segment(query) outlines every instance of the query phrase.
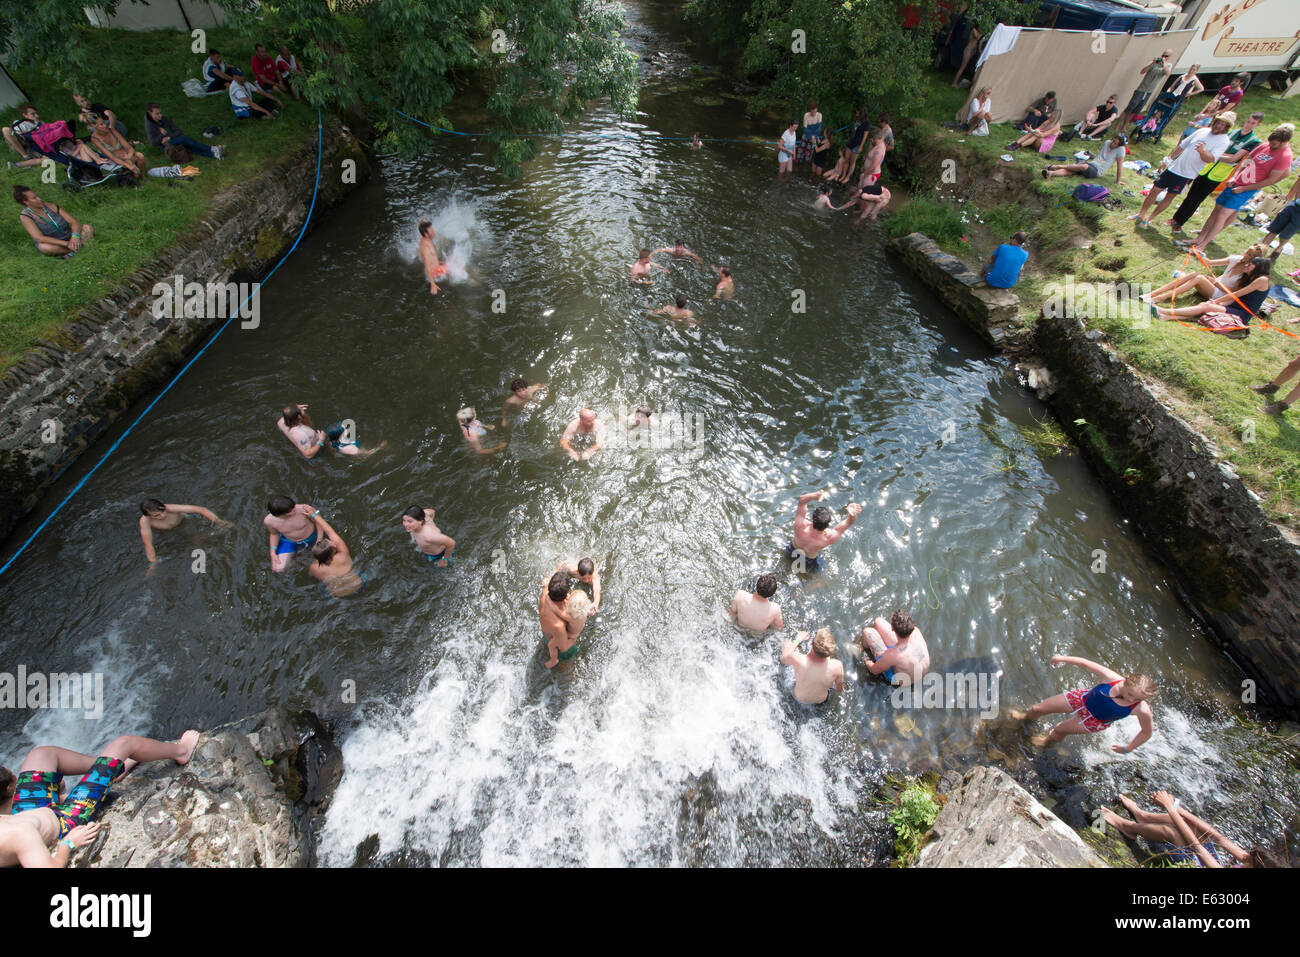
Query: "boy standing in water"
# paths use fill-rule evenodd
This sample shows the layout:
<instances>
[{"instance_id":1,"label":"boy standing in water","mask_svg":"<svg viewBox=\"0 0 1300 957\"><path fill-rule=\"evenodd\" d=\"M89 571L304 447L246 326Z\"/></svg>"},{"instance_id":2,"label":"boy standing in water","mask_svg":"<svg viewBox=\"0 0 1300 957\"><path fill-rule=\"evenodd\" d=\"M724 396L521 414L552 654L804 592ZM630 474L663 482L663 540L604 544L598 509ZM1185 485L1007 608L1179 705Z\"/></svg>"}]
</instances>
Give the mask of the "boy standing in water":
<instances>
[{"instance_id":1,"label":"boy standing in water","mask_svg":"<svg viewBox=\"0 0 1300 957\"><path fill-rule=\"evenodd\" d=\"M715 271L719 278L715 288L713 299L731 300L734 294L734 285L731 270L725 266L715 267Z\"/></svg>"},{"instance_id":2,"label":"boy standing in water","mask_svg":"<svg viewBox=\"0 0 1300 957\"><path fill-rule=\"evenodd\" d=\"M810 652L806 655L799 651L799 644L808 638L807 632L799 632L795 641L785 640L782 645L781 662L793 667L795 679L793 694L796 700L804 704L819 705L828 702L831 689L842 691L844 687L844 666L835 656L835 641L829 629L823 628L818 631L812 641Z\"/></svg>"},{"instance_id":3,"label":"boy standing in water","mask_svg":"<svg viewBox=\"0 0 1300 957\"><path fill-rule=\"evenodd\" d=\"M520 410L535 398L538 392L546 389L547 383L537 383L530 386L522 376L513 380L510 384L510 394L504 401L501 414L501 424L505 426L507 413Z\"/></svg>"},{"instance_id":4,"label":"boy standing in water","mask_svg":"<svg viewBox=\"0 0 1300 957\"><path fill-rule=\"evenodd\" d=\"M765 574L758 577L753 593L748 593L738 590L733 597L728 613L736 624L754 633L760 633L772 628L779 630L785 628L780 606L770 600L777 590L777 580L770 574Z\"/></svg>"},{"instance_id":5,"label":"boy standing in water","mask_svg":"<svg viewBox=\"0 0 1300 957\"><path fill-rule=\"evenodd\" d=\"M147 560L151 563L158 562L153 543L153 531L176 529L187 514L197 514L220 527L230 527L232 523L220 519L212 512L204 507L188 505L166 504L155 498L149 498L141 502L140 509L142 514L139 520L139 530Z\"/></svg>"},{"instance_id":6,"label":"boy standing in water","mask_svg":"<svg viewBox=\"0 0 1300 957\"><path fill-rule=\"evenodd\" d=\"M99 822L91 822L114 781L140 763L169 759L182 766L189 763L199 739L199 731L189 729L175 742L165 742L138 736L121 735L109 743L97 758L57 746L38 746L27 753L17 776L0 766L0 867L66 867L74 849L92 842L99 833ZM65 797L60 798L62 777L72 774L84 775ZM48 849L58 841L53 857Z\"/></svg>"},{"instance_id":7,"label":"boy standing in water","mask_svg":"<svg viewBox=\"0 0 1300 957\"><path fill-rule=\"evenodd\" d=\"M1141 730L1127 745L1112 745L1112 750L1118 753L1129 753L1150 738L1153 728L1153 716L1147 700L1156 693L1157 687L1152 679L1138 672L1126 677L1085 658L1055 655L1050 660L1053 665L1071 664L1087 669L1100 677L1104 681L1091 689L1081 688L1037 702L1027 711L1011 710L1010 715L1017 720L1033 720L1045 714L1072 713L1072 717L1055 726L1049 734L1036 736L1031 740L1039 747L1058 743L1070 734L1094 733L1104 729L1114 722L1132 714L1138 718Z\"/></svg>"},{"instance_id":8,"label":"boy standing in water","mask_svg":"<svg viewBox=\"0 0 1300 957\"><path fill-rule=\"evenodd\" d=\"M453 558L457 541L441 532L434 522L435 509L414 506L402 512L402 525L425 558L434 563L436 567L445 568Z\"/></svg>"},{"instance_id":9,"label":"boy standing in water","mask_svg":"<svg viewBox=\"0 0 1300 957\"><path fill-rule=\"evenodd\" d=\"M297 552L311 547L317 541L319 510L305 504L296 504L289 496L275 495L268 500L268 512L263 521L269 532L271 565L273 572L282 572L286 570Z\"/></svg>"},{"instance_id":10,"label":"boy standing in water","mask_svg":"<svg viewBox=\"0 0 1300 957\"><path fill-rule=\"evenodd\" d=\"M430 292L435 295L439 294L438 280L446 276L447 268L439 259L435 243L436 236L431 224L428 220L419 220L418 229L420 235L419 246L419 253L424 265L425 271L430 284Z\"/></svg>"},{"instance_id":11,"label":"boy standing in water","mask_svg":"<svg viewBox=\"0 0 1300 957\"><path fill-rule=\"evenodd\" d=\"M656 269L667 272L667 267L652 262L652 251L648 248L642 248L639 253L637 261L631 265L631 281L638 284L652 284L651 270Z\"/></svg>"},{"instance_id":12,"label":"boy standing in water","mask_svg":"<svg viewBox=\"0 0 1300 957\"><path fill-rule=\"evenodd\" d=\"M814 500L821 501L827 496L825 491L802 494L798 500L793 535L786 549L787 556L800 566L799 570L815 570L820 568L819 557L821 550L835 543L855 522L862 509L861 503L850 503L846 508L849 517L833 528L829 527L833 513L826 506L819 506L813 510L811 520L807 514L807 503Z\"/></svg>"}]
</instances>

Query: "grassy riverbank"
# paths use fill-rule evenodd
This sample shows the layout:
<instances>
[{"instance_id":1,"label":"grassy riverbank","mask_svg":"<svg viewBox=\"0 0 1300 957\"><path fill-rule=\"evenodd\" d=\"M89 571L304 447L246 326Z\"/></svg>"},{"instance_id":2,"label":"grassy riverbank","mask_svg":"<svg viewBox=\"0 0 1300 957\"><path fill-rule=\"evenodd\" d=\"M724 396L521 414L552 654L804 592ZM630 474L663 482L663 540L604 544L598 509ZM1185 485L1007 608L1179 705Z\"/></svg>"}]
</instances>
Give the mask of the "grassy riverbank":
<instances>
[{"instance_id":1,"label":"grassy riverbank","mask_svg":"<svg viewBox=\"0 0 1300 957\"><path fill-rule=\"evenodd\" d=\"M137 140L151 167L169 165L161 152L148 146L144 131L145 104L156 100L186 134L202 142L226 144L229 156L224 163L196 156L192 163L203 172L194 180L166 180L148 176L137 189L120 189L107 184L78 193L64 190L65 168L58 168L59 185L42 183L40 167L1 169L6 202L13 184L29 185L47 201L65 208L81 222L95 225L96 238L71 260L40 256L14 217L0 233L0 287L6 291L0 302L0 374L21 359L25 352L41 341L56 341L77 310L111 292L124 276L145 264L203 219L218 191L255 176L285 156L313 134L315 112L289 98L280 118L257 122L236 120L226 94L190 99L181 90L182 80L198 76L204 55L191 53L189 34L170 31L139 32L105 29L95 34L96 58L102 69L77 91L110 106L127 125L130 140ZM25 70L9 67L45 121L76 117L71 91L38 70ZM254 41L220 29L208 31L208 45L223 52L226 62L248 72ZM216 123L224 132L209 141L202 138L201 129ZM16 109L2 112L5 126L18 119ZM8 160L19 158L5 146ZM16 205L7 216L17 216Z\"/></svg>"},{"instance_id":2,"label":"grassy riverbank","mask_svg":"<svg viewBox=\"0 0 1300 957\"><path fill-rule=\"evenodd\" d=\"M968 96L936 75L931 82L925 115L900 128L900 151L912 158L911 168L896 171L914 190L925 186L929 194L901 208L889 224L895 235L919 229L973 265L986 261L994 246L1019 228L1031 235L1031 259L1017 291L1028 323L1038 314L1047 284L1072 278L1076 283L1162 285L1177 270L1193 269L1164 226L1139 230L1129 217L1141 207L1141 191L1152 179L1128 169L1118 191L1112 175L1104 182L1124 203L1113 212L1069 198L1081 177L1043 179L1038 172L1050 160L1034 151L1018 150L1009 164L998 158L1016 135L1009 125L995 126L987 138L943 129L940 122L951 119ZM1269 380L1300 351L1300 341L1278 331L1255 328L1247 340L1236 341L1166 322L1099 316L1089 320L1138 371L1162 387L1166 403L1211 439L1262 501L1271 518L1300 529L1300 410L1280 419L1260 413L1261 398L1248 388ZM1241 118L1258 109L1267 116L1259 129L1264 135L1282 122L1300 122L1300 97L1280 101L1265 86L1250 91L1237 111ZM1209 99L1205 94L1194 98L1168 125L1162 144L1135 144L1131 157L1157 165L1174 145L1188 118ZM1254 227L1229 226L1210 247L1210 259L1236 253L1263 234ZM1275 326L1300 335L1299 310L1284 306L1267 319ZM1273 273L1274 282L1297 288L1284 274L1300 265L1300 255L1282 255ZM1050 151L1059 157L1084 148L1095 154L1100 143L1077 140ZM1183 233L1193 238L1213 206L1208 199ZM956 183L944 184L942 174L944 159L955 160ZM1294 181L1290 176L1272 191L1285 192ZM1026 104L1043 91L1025 91ZM1176 203L1156 221L1168 219Z\"/></svg>"}]
</instances>

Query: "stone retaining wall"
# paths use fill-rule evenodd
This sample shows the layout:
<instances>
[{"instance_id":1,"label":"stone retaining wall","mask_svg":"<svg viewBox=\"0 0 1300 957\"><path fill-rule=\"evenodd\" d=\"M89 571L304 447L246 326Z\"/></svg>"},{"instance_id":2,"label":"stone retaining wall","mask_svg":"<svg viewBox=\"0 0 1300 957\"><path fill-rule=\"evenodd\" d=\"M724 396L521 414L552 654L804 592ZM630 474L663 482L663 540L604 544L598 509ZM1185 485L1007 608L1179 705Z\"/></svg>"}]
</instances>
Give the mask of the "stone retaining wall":
<instances>
[{"instance_id":1,"label":"stone retaining wall","mask_svg":"<svg viewBox=\"0 0 1300 957\"><path fill-rule=\"evenodd\" d=\"M224 318L157 318L153 315L154 285L178 274L187 282L251 282L263 275L290 248L307 216L315 181L317 146L314 135L296 151L258 177L217 194L207 215L193 230L150 263L125 278L114 292L79 312L56 344L40 344L0 379L0 540L7 536L60 474L132 404L163 386L181 365L223 322ZM369 162L358 141L346 127L334 122L323 132L320 185L313 218L345 197L356 185L342 182L341 164L346 158L356 161L356 183L368 176Z\"/></svg>"}]
</instances>

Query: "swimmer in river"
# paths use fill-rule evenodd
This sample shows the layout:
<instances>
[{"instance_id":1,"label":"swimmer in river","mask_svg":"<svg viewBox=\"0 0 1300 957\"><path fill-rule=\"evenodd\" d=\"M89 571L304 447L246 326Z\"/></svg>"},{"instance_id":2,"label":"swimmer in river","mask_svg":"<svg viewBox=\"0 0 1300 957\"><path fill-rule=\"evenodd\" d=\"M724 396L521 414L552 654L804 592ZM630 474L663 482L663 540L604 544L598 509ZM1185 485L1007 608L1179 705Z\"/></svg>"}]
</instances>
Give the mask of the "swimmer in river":
<instances>
[{"instance_id":1,"label":"swimmer in river","mask_svg":"<svg viewBox=\"0 0 1300 957\"><path fill-rule=\"evenodd\" d=\"M222 520L209 510L199 506L174 504L166 504L155 498L149 498L141 502L140 509L139 530L147 560L152 564L158 561L154 547L153 538L153 531L172 530L179 526L186 514L197 514L215 525L225 528L231 527L232 523Z\"/></svg>"},{"instance_id":2,"label":"swimmer in river","mask_svg":"<svg viewBox=\"0 0 1300 957\"><path fill-rule=\"evenodd\" d=\"M670 254L676 259L690 258L702 266L704 262L700 256L688 249L682 241L677 240L674 246L668 247L662 247L654 250L653 255L658 255L664 253Z\"/></svg>"},{"instance_id":3,"label":"swimmer in river","mask_svg":"<svg viewBox=\"0 0 1300 957\"><path fill-rule=\"evenodd\" d=\"M1055 726L1048 735L1036 735L1031 742L1041 747L1058 743L1071 734L1095 733L1130 715L1137 717L1140 727L1139 733L1125 745L1112 745L1112 750L1118 753L1129 753L1150 738L1153 730L1153 715L1147 700L1157 692L1155 681L1139 672L1126 677L1087 659L1077 657L1054 655L1050 660L1053 666L1068 664L1084 668L1101 678L1102 682L1091 689L1081 688L1037 702L1026 711L1010 710L1011 717L1016 720L1033 720L1047 714L1071 714L1070 718Z\"/></svg>"},{"instance_id":4,"label":"swimmer in river","mask_svg":"<svg viewBox=\"0 0 1300 957\"><path fill-rule=\"evenodd\" d=\"M678 294L676 298L675 305L663 306L656 309L649 310L649 315L654 316L662 315L676 320L689 321L694 319L695 313L687 307L688 301L686 296Z\"/></svg>"},{"instance_id":5,"label":"swimmer in river","mask_svg":"<svg viewBox=\"0 0 1300 957\"><path fill-rule=\"evenodd\" d=\"M716 299L731 300L734 294L734 284L730 267L722 266L713 269L719 278L712 298Z\"/></svg>"},{"instance_id":6,"label":"swimmer in river","mask_svg":"<svg viewBox=\"0 0 1300 957\"><path fill-rule=\"evenodd\" d=\"M359 591L364 583L360 575L353 568L353 558L347 545L333 527L321 517L316 517L323 534L310 551L314 559L308 570L311 575L322 583L322 587L333 597L344 597L352 595Z\"/></svg>"},{"instance_id":7,"label":"swimmer in river","mask_svg":"<svg viewBox=\"0 0 1300 957\"><path fill-rule=\"evenodd\" d=\"M629 430L644 427L652 431L655 429L655 423L653 417L653 409L647 404L642 404L635 408L631 414L626 418L626 425Z\"/></svg>"},{"instance_id":8,"label":"swimmer in river","mask_svg":"<svg viewBox=\"0 0 1300 957\"><path fill-rule=\"evenodd\" d=\"M802 570L816 570L821 568L820 559L821 550L835 543L856 521L863 505L850 502L846 508L849 516L833 528L829 525L833 516L829 508L822 506L815 507L810 520L807 513L807 503L814 500L821 501L826 498L826 491L805 493L798 500L792 538L786 547L786 554Z\"/></svg>"},{"instance_id":9,"label":"swimmer in river","mask_svg":"<svg viewBox=\"0 0 1300 957\"><path fill-rule=\"evenodd\" d=\"M767 573L758 577L755 587L751 594L737 589L727 613L735 623L753 633L758 634L773 628L779 630L784 629L784 622L779 604L770 600L777 590L777 582L774 576Z\"/></svg>"},{"instance_id":10,"label":"swimmer in river","mask_svg":"<svg viewBox=\"0 0 1300 957\"><path fill-rule=\"evenodd\" d=\"M814 210L819 210L824 209L833 210L842 209L851 204L852 200L844 206L838 207L834 206L832 200L832 186L828 183L824 183L818 186L818 194L813 203Z\"/></svg>"},{"instance_id":11,"label":"swimmer in river","mask_svg":"<svg viewBox=\"0 0 1300 957\"><path fill-rule=\"evenodd\" d=\"M90 821L99 809L114 782L138 764L169 759L182 766L190 761L200 736L198 730L187 730L173 743L138 736L122 735L110 742L96 757L56 746L42 745L27 752L17 775L0 766L0 867L18 865L37 868L66 867L74 850L93 842L100 832L100 823ZM83 775L65 796L61 796L61 782L66 775Z\"/></svg>"},{"instance_id":12,"label":"swimmer in river","mask_svg":"<svg viewBox=\"0 0 1300 957\"><path fill-rule=\"evenodd\" d=\"M657 269L663 272L668 272L668 268L651 261L652 251L648 248L641 248L637 261L631 265L631 282L648 285L654 282L650 271Z\"/></svg>"},{"instance_id":13,"label":"swimmer in river","mask_svg":"<svg viewBox=\"0 0 1300 957\"><path fill-rule=\"evenodd\" d=\"M270 535L270 555L272 571L277 573L285 571L289 566L295 554L314 545L318 537L319 527L317 520L321 512L310 505L296 504L289 496L277 495L269 497L268 513L262 520Z\"/></svg>"},{"instance_id":14,"label":"swimmer in river","mask_svg":"<svg viewBox=\"0 0 1300 957\"><path fill-rule=\"evenodd\" d=\"M926 640L906 611L894 610L889 621L879 617L869 626L863 627L861 634L864 665L872 675L881 675L892 684L898 686L917 684L923 675L930 670L931 661Z\"/></svg>"},{"instance_id":15,"label":"swimmer in river","mask_svg":"<svg viewBox=\"0 0 1300 957\"><path fill-rule=\"evenodd\" d=\"M440 568L445 568L454 560L455 540L442 532L434 522L435 509L414 506L402 512L402 526L410 535L423 557Z\"/></svg>"},{"instance_id":16,"label":"swimmer in river","mask_svg":"<svg viewBox=\"0 0 1300 957\"><path fill-rule=\"evenodd\" d=\"M436 235L429 220L420 220L418 226L420 236L419 245L419 253L424 265L425 271L430 284L430 292L435 295L439 293L438 280L445 278L448 268L440 262L435 243Z\"/></svg>"},{"instance_id":17,"label":"swimmer in river","mask_svg":"<svg viewBox=\"0 0 1300 957\"><path fill-rule=\"evenodd\" d=\"M556 565L556 572L563 571L571 578L575 578L592 589L591 602L589 614L594 615L598 613L601 602L601 577L592 559L584 557L575 564L567 561L562 561Z\"/></svg>"},{"instance_id":18,"label":"swimmer in river","mask_svg":"<svg viewBox=\"0 0 1300 957\"><path fill-rule=\"evenodd\" d=\"M694 132L692 139L691 148L694 150L699 150L702 146L702 142L699 132Z\"/></svg>"},{"instance_id":19,"label":"swimmer in river","mask_svg":"<svg viewBox=\"0 0 1300 957\"><path fill-rule=\"evenodd\" d=\"M573 461L587 461L604 447L608 432L604 424L591 409L583 409L576 418L569 423L559 443ZM577 437L589 437L594 441L590 447L580 453L574 449L572 443Z\"/></svg>"},{"instance_id":20,"label":"swimmer in river","mask_svg":"<svg viewBox=\"0 0 1300 957\"><path fill-rule=\"evenodd\" d=\"M284 407L281 418L277 422L277 426L305 458L311 459L317 456L326 445L326 432L314 428L307 413L307 404L291 404Z\"/></svg>"},{"instance_id":21,"label":"swimmer in river","mask_svg":"<svg viewBox=\"0 0 1300 957\"><path fill-rule=\"evenodd\" d=\"M484 455L491 454L506 448L508 442L503 442L489 448L483 447L481 440L486 434L488 430L494 430L495 426L483 424L477 417L474 408L468 406L459 410L456 415L459 426L463 436L469 445L477 452Z\"/></svg>"},{"instance_id":22,"label":"swimmer in river","mask_svg":"<svg viewBox=\"0 0 1300 957\"><path fill-rule=\"evenodd\" d=\"M829 629L821 628L813 638L809 654L799 652L799 644L808 638L807 632L799 632L795 641L786 640L782 644L780 663L793 667L795 679L793 694L796 700L804 704L821 705L829 701L831 690L843 691L845 683L845 674L842 662L835 658L835 641Z\"/></svg>"},{"instance_id":23,"label":"swimmer in river","mask_svg":"<svg viewBox=\"0 0 1300 957\"><path fill-rule=\"evenodd\" d=\"M386 440L381 441L378 446L368 449L362 448L354 436L349 435L349 429L340 421L327 426L325 432L329 445L333 450L345 455L354 456L363 459L367 458L382 450L387 444Z\"/></svg>"},{"instance_id":24,"label":"swimmer in river","mask_svg":"<svg viewBox=\"0 0 1300 957\"><path fill-rule=\"evenodd\" d=\"M1166 855L1171 863L1185 863L1214 868L1222 868L1215 846L1221 847L1236 863L1230 866L1265 867L1287 866L1269 850L1257 847L1251 851L1247 851L1226 837L1211 825L1183 807L1167 791L1156 791L1151 798L1164 809L1163 813L1144 811L1132 800L1121 794L1116 798L1133 817L1129 820L1104 807L1100 809L1105 821L1130 840L1142 837L1156 850Z\"/></svg>"},{"instance_id":25,"label":"swimmer in river","mask_svg":"<svg viewBox=\"0 0 1300 957\"><path fill-rule=\"evenodd\" d=\"M547 581L539 598L539 615L543 636L546 640L548 656L545 665L548 669L554 667L559 661L572 659L579 651L577 640L585 625L589 607L582 604L570 605L571 594L568 570L557 570ZM587 595L580 593L584 600Z\"/></svg>"},{"instance_id":26,"label":"swimmer in river","mask_svg":"<svg viewBox=\"0 0 1300 957\"><path fill-rule=\"evenodd\" d=\"M547 383L537 383L530 386L525 378L520 377L513 380L510 384L510 393L504 401L501 412L501 425L506 425L507 412L516 412L521 410L536 397L539 392L544 391L547 387Z\"/></svg>"}]
</instances>

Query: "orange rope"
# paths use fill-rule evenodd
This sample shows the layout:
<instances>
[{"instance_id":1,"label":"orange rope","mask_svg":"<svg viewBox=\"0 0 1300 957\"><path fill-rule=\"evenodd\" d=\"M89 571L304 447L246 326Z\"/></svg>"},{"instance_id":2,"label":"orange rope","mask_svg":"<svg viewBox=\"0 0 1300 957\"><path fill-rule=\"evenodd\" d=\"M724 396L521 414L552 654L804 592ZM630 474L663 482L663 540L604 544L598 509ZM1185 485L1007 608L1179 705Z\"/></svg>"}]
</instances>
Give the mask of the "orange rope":
<instances>
[{"instance_id":1,"label":"orange rope","mask_svg":"<svg viewBox=\"0 0 1300 957\"><path fill-rule=\"evenodd\" d=\"M1245 306L1232 290L1228 290L1228 293L1236 303L1253 317L1259 321L1261 327L1274 330L1295 338L1300 339L1295 333L1271 325L1263 318ZM1208 269L1210 268L1199 250L1194 245L1188 252L1194 252L1202 264ZM1248 327L1245 325L1234 327L1228 327L1228 331Z\"/></svg>"}]
</instances>

